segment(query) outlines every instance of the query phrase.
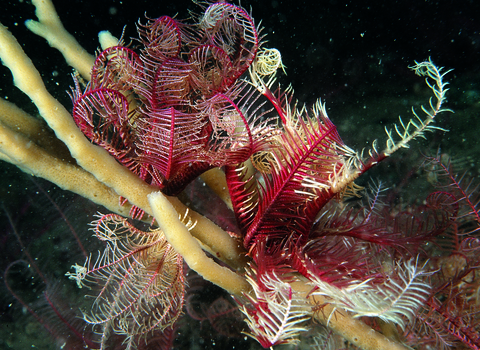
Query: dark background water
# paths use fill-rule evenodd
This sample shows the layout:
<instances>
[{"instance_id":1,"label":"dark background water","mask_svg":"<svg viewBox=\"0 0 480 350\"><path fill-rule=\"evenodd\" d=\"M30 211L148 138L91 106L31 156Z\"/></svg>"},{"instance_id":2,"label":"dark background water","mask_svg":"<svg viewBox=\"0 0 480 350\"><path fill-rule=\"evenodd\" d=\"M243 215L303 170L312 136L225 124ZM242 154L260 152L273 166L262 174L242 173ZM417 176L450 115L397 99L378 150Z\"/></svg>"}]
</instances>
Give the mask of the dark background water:
<instances>
[{"instance_id":1,"label":"dark background water","mask_svg":"<svg viewBox=\"0 0 480 350\"><path fill-rule=\"evenodd\" d=\"M312 104L316 98L322 98L333 111L331 117L339 125L351 117L350 107L359 111L351 122L378 123L378 118L394 121L399 114L408 114L409 103L405 101L406 113L396 109L394 100L413 93L421 81L407 68L415 62L431 58L436 65L455 69L448 79L453 82L448 105L457 111L479 104L480 3L473 1L275 1L243 1L241 5L250 10L257 23L261 23L267 42L265 47L275 47L281 51L288 76L278 78L285 85L292 84L298 100ZM152 18L167 14L187 19L190 10L195 12L200 8L188 0L171 1L123 0L73 1L56 1L55 5L66 27L88 51L94 53L98 46L97 32L107 30L119 38L125 28L125 38L137 37L135 25L138 20L145 22L145 15ZM34 18L33 7L29 2L2 1L1 21L12 29L43 74L47 84L58 91L57 95L67 106L70 100L65 92L70 84L70 69L64 65L60 55L52 52L45 42L28 32L22 23L27 19ZM375 99L387 95L393 102L386 112L384 103ZM361 146L366 135L362 134L359 139L350 141ZM10 88L0 90L3 96L8 95ZM468 121L469 130L477 118ZM459 124L464 128L466 121L463 117ZM7 85L9 77L0 87Z\"/></svg>"},{"instance_id":2,"label":"dark background water","mask_svg":"<svg viewBox=\"0 0 480 350\"><path fill-rule=\"evenodd\" d=\"M261 23L267 36L268 46L276 47L282 52L289 75L289 80L305 100L329 95L339 87L355 80L366 80L370 76L381 75L401 77L406 72L405 68L415 60L421 60L431 57L438 65L456 68L456 74L473 73L478 71L478 56L480 48L480 4L475 1L275 1L243 1L241 5L250 10L257 23ZM67 29L92 53L97 47L96 34L101 30L110 30L115 36L120 36L125 26L126 38L136 36L135 24L138 19L142 20L145 14L152 18L167 14L172 16L178 13L178 18L188 18L188 10L196 11L198 7L188 0L170 1L125 0L121 1L83 1L74 0L66 2L53 1ZM27 33L22 24L25 19L33 18L32 6L25 2L2 1L2 22L10 26L17 22L17 27L12 29L25 42ZM39 55L47 49L38 40L32 38L33 43L26 47L27 52Z\"/></svg>"},{"instance_id":3,"label":"dark background water","mask_svg":"<svg viewBox=\"0 0 480 350\"><path fill-rule=\"evenodd\" d=\"M349 1L242 1L242 5L250 10L257 23L261 23L267 42L265 47L275 47L281 51L288 76L279 76L279 81L285 85L292 84L297 99L311 105L317 97L326 101L329 114L348 145L360 149L378 138L383 145L385 126L397 121L399 114L405 119L410 118L410 107L428 103L428 93L421 78L417 77L408 69L414 62L430 58L438 65L455 70L446 77L451 83L447 106L456 112L440 117L438 125L451 131L428 134L428 140L413 144L412 149L398 154L375 171L374 175L386 180L389 186L402 188L401 201L408 202L418 200L417 195L420 185L400 186L404 179L415 180L419 175L411 176L414 165L421 161L422 153L435 153L437 149L453 158L462 160L464 169L475 176L479 171L479 143L478 139L480 103L480 1ZM166 15L188 18L190 10L195 11L199 8L190 1L104 0L53 1L65 26L89 52L94 53L98 46L96 36L99 31L106 30L119 37L125 28L125 38L137 37L135 25L138 20L145 22L145 14L151 18ZM71 84L71 69L65 65L61 55L50 49L44 40L28 32L22 23L27 19L34 18L34 7L27 1L1 0L0 22L9 27L39 69L50 91L68 107L72 104L66 92ZM0 201L25 227L26 243L35 241L54 219L40 214L30 214L30 206L43 207L37 185L11 167L0 162ZM5 216L0 215L0 252L3 256L1 267L23 254L12 234ZM12 87L11 77L5 68L0 67L0 96L15 102L34 115L35 109L24 96ZM15 302L2 290L0 322L18 320L24 322L18 329L22 329L35 321L28 321L25 310L12 313L10 305ZM52 274L60 280L70 264L68 254L69 245L60 241L52 241L53 247L60 252L51 258L59 269ZM77 199L60 193L62 209L69 213L83 207ZM79 225L84 238L89 236L84 227ZM56 191L43 182L40 186ZM23 219L25 207L29 208ZM0 341L0 349L6 345ZM58 227L55 235L60 235ZM82 212L86 219L88 213Z\"/></svg>"}]
</instances>

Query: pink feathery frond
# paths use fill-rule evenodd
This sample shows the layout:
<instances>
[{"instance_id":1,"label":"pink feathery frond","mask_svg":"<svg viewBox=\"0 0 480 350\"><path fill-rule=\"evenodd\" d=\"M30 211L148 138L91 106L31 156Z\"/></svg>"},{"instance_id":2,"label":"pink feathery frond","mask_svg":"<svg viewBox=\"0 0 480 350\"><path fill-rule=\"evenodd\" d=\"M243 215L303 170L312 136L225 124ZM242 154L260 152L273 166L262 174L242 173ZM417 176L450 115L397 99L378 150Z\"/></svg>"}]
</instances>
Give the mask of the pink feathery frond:
<instances>
[{"instance_id":1,"label":"pink feathery frond","mask_svg":"<svg viewBox=\"0 0 480 350\"><path fill-rule=\"evenodd\" d=\"M92 223L94 232L98 238L106 243L105 251L96 258L89 257L83 266L75 265L75 272L69 273L70 278L76 280L79 286L89 285L99 287L92 310L83 314L87 322L94 325L102 325L104 342L110 332L125 336L128 341L135 341L141 336L147 335L156 329L161 330L171 328L181 314L184 301L185 285L183 269L183 259L171 248L161 230L145 232L136 228L126 219L115 214L107 214Z\"/></svg>"},{"instance_id":2,"label":"pink feathery frond","mask_svg":"<svg viewBox=\"0 0 480 350\"><path fill-rule=\"evenodd\" d=\"M248 122L243 112L235 102L230 99L226 94L218 93L213 96L202 103L197 105L202 115L208 117L211 127L211 131L209 141L207 145L207 152L213 155L213 159L218 158L215 154L221 155L223 164L237 164L247 160L252 153L253 143L253 136Z\"/></svg>"},{"instance_id":3,"label":"pink feathery frond","mask_svg":"<svg viewBox=\"0 0 480 350\"><path fill-rule=\"evenodd\" d=\"M186 184L211 167L206 161L202 161L201 155L203 154L207 136L203 131L208 121L193 114L186 114L174 108L159 109L149 113L149 118L142 118L137 121L138 129L137 133L138 139L136 145L139 151L138 162L157 184L166 190L169 194L178 192L172 184L180 185L177 182L180 177ZM179 189L183 189L185 185L181 185Z\"/></svg>"},{"instance_id":4,"label":"pink feathery frond","mask_svg":"<svg viewBox=\"0 0 480 350\"><path fill-rule=\"evenodd\" d=\"M429 158L430 167L432 166L437 180L436 184L441 190L454 196L455 200L451 202L451 210L457 211L456 215L459 221L469 221L471 226L469 233L470 234L480 231L480 195L478 194L480 189L480 184L473 179L468 177L466 173L459 175L455 173L451 163L443 164L439 158Z\"/></svg>"},{"instance_id":5,"label":"pink feathery frond","mask_svg":"<svg viewBox=\"0 0 480 350\"><path fill-rule=\"evenodd\" d=\"M196 78L194 83L196 87L202 90L205 96L210 96L216 92L224 92L235 82L234 67L229 56L220 47L212 45L202 45L193 49L190 53L188 58L188 62L195 65L197 74L194 78Z\"/></svg>"},{"instance_id":6,"label":"pink feathery frond","mask_svg":"<svg viewBox=\"0 0 480 350\"><path fill-rule=\"evenodd\" d=\"M314 118L306 114L290 118L290 123L284 126L275 140L279 146L273 147L266 156L269 172L262 175L263 183L259 187L258 203L249 203L257 208L255 218L249 222L249 226L244 228L244 246L249 247L257 235L267 235L273 237L288 237L293 231L296 236L305 236L309 234L314 219L318 212L338 191L335 187L339 182L343 181L349 170L349 155L333 124L324 113L315 113ZM249 179L243 179L239 177L239 173L232 170L227 170L227 177L233 185L230 190L236 190L230 196L249 198L252 186L247 184ZM243 207L234 207L237 217L242 216ZM238 186L242 182L246 185Z\"/></svg>"},{"instance_id":7,"label":"pink feathery frond","mask_svg":"<svg viewBox=\"0 0 480 350\"><path fill-rule=\"evenodd\" d=\"M246 320L251 332L250 336L254 338L265 348L269 348L276 345L283 344L293 344L297 343L299 334L307 330L302 324L310 318L308 309L303 303L295 294L295 292L289 283L285 282L273 272L260 275L253 270L249 270L247 276L247 280L251 285L254 291L254 296L246 296L250 305L244 304L241 310L247 318Z\"/></svg>"},{"instance_id":8,"label":"pink feathery frond","mask_svg":"<svg viewBox=\"0 0 480 350\"><path fill-rule=\"evenodd\" d=\"M143 77L143 65L138 54L128 48L120 46L114 46L108 48L100 53L97 57L92 68L91 73L92 78L89 86L89 90L94 90L99 88L110 89L121 91L125 94L128 91L135 90L138 86Z\"/></svg>"},{"instance_id":9,"label":"pink feathery frond","mask_svg":"<svg viewBox=\"0 0 480 350\"><path fill-rule=\"evenodd\" d=\"M141 46L138 54L130 48L119 46L110 47L99 54L93 66L91 82L82 94L77 83L73 96L74 103L74 119L85 134L91 141L108 150L113 156L147 183L159 186L167 194L178 194L195 178L212 167L237 164L247 160L269 134L264 122L258 122L264 115L249 105L256 103L256 98L239 78L252 64L259 46L259 38L253 19L240 7L224 3L216 3L209 6L197 24L188 25L165 15L138 27Z\"/></svg>"},{"instance_id":10,"label":"pink feathery frond","mask_svg":"<svg viewBox=\"0 0 480 350\"><path fill-rule=\"evenodd\" d=\"M205 11L204 15L200 18L198 26L200 30L203 30L204 36L200 41L208 45L212 45L218 47L230 57L233 66L235 70L232 80L239 78L248 68L252 63L256 55L259 45L260 40L257 29L251 16L241 7L231 4L223 2L219 2L210 5Z\"/></svg>"},{"instance_id":11,"label":"pink feathery frond","mask_svg":"<svg viewBox=\"0 0 480 350\"><path fill-rule=\"evenodd\" d=\"M113 89L101 88L89 90L83 94L76 92L73 110L73 117L76 123L84 134L93 142L104 148L121 162L128 166L133 162L135 157L134 150L134 137L132 128L129 119L129 104L126 97L121 93Z\"/></svg>"},{"instance_id":12,"label":"pink feathery frond","mask_svg":"<svg viewBox=\"0 0 480 350\"><path fill-rule=\"evenodd\" d=\"M185 62L178 58L169 58L163 62L157 68L153 78L145 82L145 85L149 87L148 91L151 93L147 96L148 102L148 106L153 112L157 109L172 107L185 109L194 108L194 104L192 100L195 96L195 92L192 84L196 73L192 64Z\"/></svg>"},{"instance_id":13,"label":"pink feathery frond","mask_svg":"<svg viewBox=\"0 0 480 350\"><path fill-rule=\"evenodd\" d=\"M142 54L143 60L148 69L154 69L155 66L170 58L174 58L180 55L183 40L185 35L183 31L184 24L168 16L162 16L154 20L150 20L146 25L140 25L138 28L140 39L144 47Z\"/></svg>"}]
</instances>

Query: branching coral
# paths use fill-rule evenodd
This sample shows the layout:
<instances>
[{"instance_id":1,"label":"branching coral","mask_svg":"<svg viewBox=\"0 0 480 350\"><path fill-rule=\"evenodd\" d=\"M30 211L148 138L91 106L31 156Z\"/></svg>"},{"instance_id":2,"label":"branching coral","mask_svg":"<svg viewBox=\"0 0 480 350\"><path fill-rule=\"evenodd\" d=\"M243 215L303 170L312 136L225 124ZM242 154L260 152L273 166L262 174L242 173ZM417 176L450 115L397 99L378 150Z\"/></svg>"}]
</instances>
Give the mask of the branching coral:
<instances>
[{"instance_id":1,"label":"branching coral","mask_svg":"<svg viewBox=\"0 0 480 350\"><path fill-rule=\"evenodd\" d=\"M415 345L414 322L438 322L440 310L436 293L445 293L445 285L431 283L435 269L427 263L431 254L425 246L471 217L476 226L457 235L472 235L471 240L458 242L457 252L477 251L478 211L469 194L435 195L427 199L421 212L408 216L389 216L377 199L364 209L348 205L344 199L359 195L361 188L353 182L369 169L429 131L444 130L433 125L436 117L443 111L446 91L445 73L430 60L413 65L414 73L424 77L434 95L424 113L387 130L386 148L380 149L376 141L366 154L355 152L343 142L335 125L328 118L324 104L319 101L310 109L294 102L293 93L276 86L275 73L283 67L279 50L265 48L261 31L245 8L222 2L201 4L203 13L187 23L164 15L139 26L138 43L127 48L121 42L104 48L93 61L89 55L68 61L88 82L85 86L77 79L71 93L73 104L72 115L47 91L37 70L5 27L0 27L1 60L12 72L16 86L29 96L54 134L31 135L38 122L13 107L2 117L0 149L2 159L99 203L115 213L103 216L93 224L97 237L106 243L105 251L68 274L81 285L100 285L91 311L85 311L85 321L101 327L100 347L105 349L111 336L122 335L131 349L155 329L171 336L173 325L181 315L186 285L182 261L205 278L236 296L252 334L264 347L296 342L311 326L312 317L361 349L406 349L405 341ZM199 176L211 183L236 216L238 234L227 233L211 221L174 198ZM81 49L62 27L50 2L34 0L39 22L28 22L29 27L71 58L71 51ZM457 325L451 313L449 331L466 344L477 344L467 326ZM465 277L456 272L447 284L462 291ZM471 205L465 216L452 209L453 203ZM151 223L151 228L141 230L139 218ZM66 146L72 158L64 158L65 147L57 149L50 144ZM479 291L469 290L469 303ZM398 332L411 332L403 340ZM450 294L449 300L457 300L459 294ZM469 273L479 266L471 262ZM422 303L427 311L417 312ZM59 47L58 38L67 43ZM454 186L461 187L451 175Z\"/></svg>"}]
</instances>

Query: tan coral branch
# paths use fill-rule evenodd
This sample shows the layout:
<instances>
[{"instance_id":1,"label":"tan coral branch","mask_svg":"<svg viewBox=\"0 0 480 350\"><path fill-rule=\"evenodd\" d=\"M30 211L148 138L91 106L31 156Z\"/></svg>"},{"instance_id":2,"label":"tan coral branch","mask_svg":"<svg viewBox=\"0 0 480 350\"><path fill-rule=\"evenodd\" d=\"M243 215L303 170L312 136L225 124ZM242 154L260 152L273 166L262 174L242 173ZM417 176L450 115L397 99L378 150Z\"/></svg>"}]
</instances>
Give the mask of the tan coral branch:
<instances>
[{"instance_id":1,"label":"tan coral branch","mask_svg":"<svg viewBox=\"0 0 480 350\"><path fill-rule=\"evenodd\" d=\"M68 148L80 167L95 176L96 179L119 195L128 199L130 203L142 209L148 214L153 215L147 199L148 194L159 189L147 184L119 163L104 149L90 143L77 127L68 111L47 91L39 73L13 36L4 26L0 24L0 41L2 48L0 55L2 61L11 71L14 78L15 85L29 97L37 107L41 115L56 135ZM210 235L210 242L204 242L223 258L224 257L228 260L236 261L235 268L240 268L243 263L238 261L238 249L232 239L222 230L209 220L194 212L190 212L194 220L204 233ZM221 241L230 241L230 247L225 251L220 250L227 246L223 244L215 246L214 242L219 239ZM185 211L186 207L177 201L177 209ZM207 239L201 237L201 232L195 230L198 234L198 238L203 241Z\"/></svg>"},{"instance_id":2,"label":"tan coral branch","mask_svg":"<svg viewBox=\"0 0 480 350\"><path fill-rule=\"evenodd\" d=\"M90 80L90 71L95 58L86 51L76 40L71 34L66 31L57 14L52 2L49 0L31 0L36 9L35 13L39 21L29 20L24 23L32 32L46 39L49 45L59 50L66 60L68 64L79 72L85 80Z\"/></svg>"},{"instance_id":3,"label":"tan coral branch","mask_svg":"<svg viewBox=\"0 0 480 350\"><path fill-rule=\"evenodd\" d=\"M198 243L193 237L179 218L179 215L168 199L160 192L154 192L148 196L151 207L159 226L163 231L168 241L173 247L185 260L189 267L206 279L231 293L239 296L243 293L248 292L250 288L245 278L237 274L231 270L218 264L212 259L206 256Z\"/></svg>"},{"instance_id":4,"label":"tan coral branch","mask_svg":"<svg viewBox=\"0 0 480 350\"><path fill-rule=\"evenodd\" d=\"M102 148L91 144L77 127L70 114L46 89L39 73L13 36L4 26L0 24L0 42L2 46L0 57L4 65L10 69L14 78L15 85L29 97L37 107L42 117L55 133L57 137L64 142L80 166L95 176L98 180L116 191L120 195L128 198L131 203L149 212L149 205L145 195L156 189L147 184L120 164Z\"/></svg>"},{"instance_id":5,"label":"tan coral branch","mask_svg":"<svg viewBox=\"0 0 480 350\"><path fill-rule=\"evenodd\" d=\"M315 319L344 338L351 343L363 350L408 350L410 348L396 341L390 339L368 326L359 319L354 318L345 311L337 309L330 305L326 299L320 296L309 296L312 287L304 282L295 282L291 284L295 290L302 293L314 306L320 309L313 314Z\"/></svg>"},{"instance_id":6,"label":"tan coral branch","mask_svg":"<svg viewBox=\"0 0 480 350\"><path fill-rule=\"evenodd\" d=\"M74 164L62 161L47 152L20 133L16 133L7 126L0 122L0 157L9 162L15 165L25 172L48 180L54 183L63 189L71 191L89 199L96 204L102 205L111 211L128 217L129 206L122 206L119 204L118 195L110 188L99 182L89 173Z\"/></svg>"}]
</instances>

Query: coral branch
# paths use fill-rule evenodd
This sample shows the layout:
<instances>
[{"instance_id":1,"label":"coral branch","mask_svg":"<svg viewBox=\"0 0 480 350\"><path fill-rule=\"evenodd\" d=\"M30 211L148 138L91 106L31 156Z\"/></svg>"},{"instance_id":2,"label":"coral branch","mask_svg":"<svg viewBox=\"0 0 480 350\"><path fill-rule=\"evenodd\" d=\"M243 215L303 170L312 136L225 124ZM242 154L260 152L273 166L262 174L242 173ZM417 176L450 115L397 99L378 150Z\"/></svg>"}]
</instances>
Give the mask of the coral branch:
<instances>
[{"instance_id":1,"label":"coral branch","mask_svg":"<svg viewBox=\"0 0 480 350\"><path fill-rule=\"evenodd\" d=\"M94 57L87 52L76 40L71 34L66 31L56 12L52 2L49 0L32 0L33 5L35 5L36 9L35 13L39 21L28 20L24 23L32 32L46 39L51 46L59 50L63 55L69 65L77 70L85 80L90 80L90 71L94 61Z\"/></svg>"},{"instance_id":2,"label":"coral branch","mask_svg":"<svg viewBox=\"0 0 480 350\"><path fill-rule=\"evenodd\" d=\"M16 86L32 99L44 119L59 139L65 143L80 166L95 176L99 181L112 188L120 195L129 199L131 203L141 208L149 208L146 195L155 189L149 186L121 165L103 149L90 143L77 127L68 111L47 91L39 73L16 40L4 26L0 24L0 41L2 45L0 57L4 65L10 69L13 75Z\"/></svg>"},{"instance_id":3,"label":"coral branch","mask_svg":"<svg viewBox=\"0 0 480 350\"><path fill-rule=\"evenodd\" d=\"M0 158L31 174L42 177L107 207L116 214L106 214L93 223L95 235L106 247L93 260L91 255L69 275L80 285L99 286L91 310L84 313L84 320L100 331L99 348L115 347L111 340L119 335L129 350L144 338L148 348L155 329L165 333L161 339L165 345L173 340L174 326L182 311L187 284L184 273L185 263L199 275L237 297L253 337L264 347L296 342L312 327L312 318L322 323L327 333L365 350L406 350L403 340L419 345L424 332L402 335L398 332L412 330L415 322L432 323L448 318L450 326L444 330L468 347L478 341L471 330L478 313L478 187L461 180L444 167L435 173L445 173L449 184L410 212L402 212L379 201L380 185L373 199L362 203L346 199L360 197L363 188L354 182L360 175L428 131L445 130L432 125L446 98L445 72L430 61L415 64L413 71L424 78L433 95L423 117L413 111L414 117L387 130L386 148L379 152L374 143L367 160L344 143L320 99L311 109L295 103L291 89L274 88L276 71L284 69L278 49L263 49L261 31L245 8L224 2L199 3L204 13L190 18L193 23L165 16L138 25L139 41L128 48L108 33L101 34L104 50L93 60L64 29L50 0L33 0L38 20L25 23L30 30L48 40L89 83L84 87L77 78L71 91L73 110L72 115L47 91L40 74L11 33L0 24L0 58L13 75L15 85L33 101L46 125L4 100L0 100ZM207 207L217 205L210 197L197 214L180 201L186 188L193 202L198 188L190 182L200 177L220 196L221 210L226 210L221 200L233 211L223 215ZM451 256L441 257L430 248L445 237L454 237L447 250ZM231 308L218 304L215 314L230 313ZM215 223L228 223L228 234ZM431 309L423 316L419 310L421 305ZM436 303L444 300L448 308Z\"/></svg>"},{"instance_id":4,"label":"coral branch","mask_svg":"<svg viewBox=\"0 0 480 350\"><path fill-rule=\"evenodd\" d=\"M314 318L353 344L364 350L406 350L410 348L393 340L392 340L377 332L361 321L352 317L348 312L337 310L334 306L329 304L325 298L321 296L310 296L311 303L318 306L319 310L314 313ZM296 291L304 293L304 297L308 297L311 287L302 282L295 282L291 284Z\"/></svg>"},{"instance_id":5,"label":"coral branch","mask_svg":"<svg viewBox=\"0 0 480 350\"><path fill-rule=\"evenodd\" d=\"M129 206L120 206L118 199L118 194L110 188L99 182L93 175L76 165L63 161L58 158L53 156L25 136L15 132L0 122L0 156L4 156L10 163L14 164L27 173L44 178L56 184L62 188L76 193L121 215L128 215Z\"/></svg>"},{"instance_id":6,"label":"coral branch","mask_svg":"<svg viewBox=\"0 0 480 350\"><path fill-rule=\"evenodd\" d=\"M211 258L207 257L199 245L191 235L188 230L179 218L178 213L164 195L160 192L154 192L148 196L154 215L158 222L159 227L163 230L169 242L179 254L183 256L189 267L201 275L206 279L212 282L228 291L232 294L239 295L248 292L249 286L245 279L226 267L223 267L214 262Z\"/></svg>"}]
</instances>

